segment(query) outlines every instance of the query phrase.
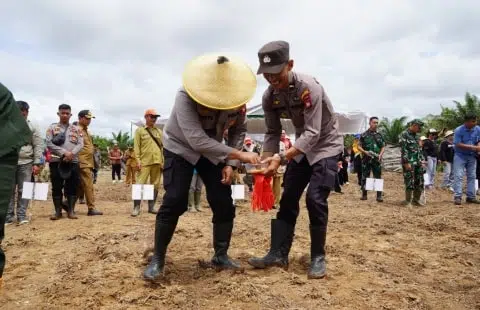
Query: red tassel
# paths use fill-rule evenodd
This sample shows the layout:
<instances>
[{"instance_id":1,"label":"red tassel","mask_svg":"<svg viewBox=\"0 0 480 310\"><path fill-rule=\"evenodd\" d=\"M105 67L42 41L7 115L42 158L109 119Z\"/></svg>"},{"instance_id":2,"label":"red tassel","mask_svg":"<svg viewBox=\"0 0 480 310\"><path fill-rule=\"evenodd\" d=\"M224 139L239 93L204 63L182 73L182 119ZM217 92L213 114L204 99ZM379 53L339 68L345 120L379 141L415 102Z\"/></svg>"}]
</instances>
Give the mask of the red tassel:
<instances>
[{"instance_id":1,"label":"red tassel","mask_svg":"<svg viewBox=\"0 0 480 310\"><path fill-rule=\"evenodd\" d=\"M257 211L262 210L266 212L272 209L274 204L275 200L272 189L271 184L272 177L267 177L262 174L253 174L255 182L252 197L252 210Z\"/></svg>"}]
</instances>

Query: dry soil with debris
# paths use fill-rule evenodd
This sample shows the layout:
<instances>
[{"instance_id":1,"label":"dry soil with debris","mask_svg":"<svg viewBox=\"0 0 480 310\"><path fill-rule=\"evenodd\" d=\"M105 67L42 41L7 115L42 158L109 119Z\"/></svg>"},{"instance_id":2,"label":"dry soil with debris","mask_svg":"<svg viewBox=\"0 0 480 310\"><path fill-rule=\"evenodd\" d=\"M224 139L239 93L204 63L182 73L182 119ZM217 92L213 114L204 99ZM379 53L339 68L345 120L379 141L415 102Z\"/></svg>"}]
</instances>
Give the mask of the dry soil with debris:
<instances>
[{"instance_id":1,"label":"dry soil with debris","mask_svg":"<svg viewBox=\"0 0 480 310\"><path fill-rule=\"evenodd\" d=\"M248 201L238 204L236 222L229 254L245 266L245 273L216 272L199 268L198 259L209 259L212 254L211 212L205 202L201 213L187 213L181 218L167 255L167 279L153 286L144 282L140 277L147 263L144 252L153 245L153 237L155 216L147 213L145 204L142 215L136 218L131 217L130 189L124 184L110 184L108 171L104 171L96 187L97 207L105 212L104 216L86 217L86 205L77 205L78 220L49 221L51 202L34 202L31 208L33 219L29 225L8 225L3 245L7 258L3 289L0 293L0 309L476 309L480 309L480 205L453 206L451 193L440 190L429 191L427 195L428 207L406 208L401 206L403 186L400 174L387 173L385 177L385 202L378 204L371 193L368 201L361 201L358 186L352 183L344 187L344 195L332 194L330 200L330 221L327 242L328 278L321 280L308 280L306 276L309 258L308 216L302 199L302 209L297 226L295 239L290 256L291 264L288 270L276 268L258 271L250 268L246 261L251 255L263 255L269 247L270 219L276 212L252 212Z\"/></svg>"}]
</instances>

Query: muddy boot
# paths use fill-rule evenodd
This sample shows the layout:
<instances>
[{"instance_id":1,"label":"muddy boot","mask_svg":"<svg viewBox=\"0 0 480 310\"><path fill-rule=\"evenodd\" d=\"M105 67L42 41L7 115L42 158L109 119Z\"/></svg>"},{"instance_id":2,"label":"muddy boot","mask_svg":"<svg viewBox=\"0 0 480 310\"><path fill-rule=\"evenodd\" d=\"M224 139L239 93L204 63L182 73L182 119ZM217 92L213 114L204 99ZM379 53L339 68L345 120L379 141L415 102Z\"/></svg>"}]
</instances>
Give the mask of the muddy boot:
<instances>
[{"instance_id":1,"label":"muddy boot","mask_svg":"<svg viewBox=\"0 0 480 310\"><path fill-rule=\"evenodd\" d=\"M402 202L403 205L409 207L411 206L412 196L413 191L408 189L406 190L405 191L405 201Z\"/></svg>"},{"instance_id":2,"label":"muddy boot","mask_svg":"<svg viewBox=\"0 0 480 310\"><path fill-rule=\"evenodd\" d=\"M92 216L103 215L103 212L100 211L93 208L89 208L88 211L87 216Z\"/></svg>"},{"instance_id":3,"label":"muddy boot","mask_svg":"<svg viewBox=\"0 0 480 310\"><path fill-rule=\"evenodd\" d=\"M377 193L377 199L376 197L377 202L383 202L383 193L379 191Z\"/></svg>"},{"instance_id":4,"label":"muddy boot","mask_svg":"<svg viewBox=\"0 0 480 310\"><path fill-rule=\"evenodd\" d=\"M413 205L418 206L425 206L425 204L421 201L421 197L423 192L423 190L415 190L413 193Z\"/></svg>"},{"instance_id":5,"label":"muddy boot","mask_svg":"<svg viewBox=\"0 0 480 310\"><path fill-rule=\"evenodd\" d=\"M213 224L213 241L214 249L215 253L211 260L212 265L217 269L223 270L226 269L240 269L241 267L239 264L230 259L230 257L226 254L229 248L233 227L233 221L216 224Z\"/></svg>"},{"instance_id":6,"label":"muddy boot","mask_svg":"<svg viewBox=\"0 0 480 310\"><path fill-rule=\"evenodd\" d=\"M201 198L201 192L194 192L194 206L196 211L201 212L200 206Z\"/></svg>"},{"instance_id":7,"label":"muddy boot","mask_svg":"<svg viewBox=\"0 0 480 310\"><path fill-rule=\"evenodd\" d=\"M135 217L139 215L140 211L141 200L134 200L134 204L132 213L131 214L132 217Z\"/></svg>"},{"instance_id":8,"label":"muddy boot","mask_svg":"<svg viewBox=\"0 0 480 310\"><path fill-rule=\"evenodd\" d=\"M194 192L189 191L188 202L188 211L190 212L194 212L195 201L194 196Z\"/></svg>"},{"instance_id":9,"label":"muddy boot","mask_svg":"<svg viewBox=\"0 0 480 310\"><path fill-rule=\"evenodd\" d=\"M154 190L154 196L153 200L149 200L148 203L148 213L155 214L157 214L157 211L154 210L155 205L158 194L158 190Z\"/></svg>"},{"instance_id":10,"label":"muddy boot","mask_svg":"<svg viewBox=\"0 0 480 310\"><path fill-rule=\"evenodd\" d=\"M314 226L310 225L311 247L311 262L308 274L308 279L319 279L325 277L326 273L325 252L326 231L326 227L318 226Z\"/></svg>"},{"instance_id":11,"label":"muddy boot","mask_svg":"<svg viewBox=\"0 0 480 310\"><path fill-rule=\"evenodd\" d=\"M54 197L52 198L53 200L55 212L56 213L49 218L52 220L57 220L61 218L62 216L62 210L63 206L62 202L62 198L61 196L59 197Z\"/></svg>"},{"instance_id":12,"label":"muddy boot","mask_svg":"<svg viewBox=\"0 0 480 310\"><path fill-rule=\"evenodd\" d=\"M271 222L271 243L269 252L264 257L260 258L251 258L247 261L252 267L263 269L268 267L275 266L286 268L288 267L288 256L293 240L295 227L289 224L282 220L272 219Z\"/></svg>"},{"instance_id":13,"label":"muddy boot","mask_svg":"<svg viewBox=\"0 0 480 310\"><path fill-rule=\"evenodd\" d=\"M77 197L75 196L68 196L67 198L68 204L68 208L67 217L70 219L79 219L75 216L74 211L75 206L77 199Z\"/></svg>"},{"instance_id":14,"label":"muddy boot","mask_svg":"<svg viewBox=\"0 0 480 310\"><path fill-rule=\"evenodd\" d=\"M367 191L366 190L362 190L362 195L361 200L367 200Z\"/></svg>"},{"instance_id":15,"label":"muddy boot","mask_svg":"<svg viewBox=\"0 0 480 310\"><path fill-rule=\"evenodd\" d=\"M156 223L155 233L155 237L154 254L150 263L145 270L143 276L144 280L154 281L164 276L164 272L165 258L168 245L170 242L174 233L177 224L178 218L174 221L170 223L168 222L163 222L157 218Z\"/></svg>"}]
</instances>

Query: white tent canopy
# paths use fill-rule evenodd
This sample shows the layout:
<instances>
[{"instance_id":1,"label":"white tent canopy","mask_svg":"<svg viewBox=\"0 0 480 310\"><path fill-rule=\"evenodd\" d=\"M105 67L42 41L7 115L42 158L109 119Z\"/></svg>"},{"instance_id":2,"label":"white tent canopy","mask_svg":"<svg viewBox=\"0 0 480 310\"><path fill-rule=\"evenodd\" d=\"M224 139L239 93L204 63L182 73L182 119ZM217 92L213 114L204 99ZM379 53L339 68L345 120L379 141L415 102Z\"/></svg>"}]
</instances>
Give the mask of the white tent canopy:
<instances>
[{"instance_id":1,"label":"white tent canopy","mask_svg":"<svg viewBox=\"0 0 480 310\"><path fill-rule=\"evenodd\" d=\"M339 120L339 129L341 134L354 134L364 132L368 127L368 116L365 112L356 111L354 112L336 112ZM256 140L263 141L263 135L266 130L265 122L262 116L264 112L257 106L247 110L247 116L255 116L252 118L248 118L247 125L247 131L250 136ZM281 119L282 126L288 136L295 136L295 130L291 121L287 119ZM156 127L163 128L169 118L157 119ZM131 122L133 125L140 126L144 126L145 122L143 119Z\"/></svg>"}]
</instances>

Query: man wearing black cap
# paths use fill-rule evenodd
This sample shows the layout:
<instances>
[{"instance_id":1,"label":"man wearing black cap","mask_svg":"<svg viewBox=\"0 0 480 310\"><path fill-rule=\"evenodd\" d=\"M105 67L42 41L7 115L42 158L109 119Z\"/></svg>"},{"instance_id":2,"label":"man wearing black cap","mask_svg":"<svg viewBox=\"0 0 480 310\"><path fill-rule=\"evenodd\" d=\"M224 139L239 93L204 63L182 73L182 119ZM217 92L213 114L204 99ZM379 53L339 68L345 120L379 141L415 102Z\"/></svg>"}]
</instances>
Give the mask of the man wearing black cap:
<instances>
[{"instance_id":1,"label":"man wearing black cap","mask_svg":"<svg viewBox=\"0 0 480 310\"><path fill-rule=\"evenodd\" d=\"M94 157L94 153L95 151L92 138L88 130L88 127L95 116L88 110L81 110L78 115L78 125L80 133L83 137L84 144L82 150L78 153L79 163L80 184L77 188L77 197L81 197L85 196L88 209L87 216L103 215L103 213L95 209L93 179L93 170L95 166Z\"/></svg>"},{"instance_id":2,"label":"man wearing black cap","mask_svg":"<svg viewBox=\"0 0 480 310\"><path fill-rule=\"evenodd\" d=\"M289 58L289 44L284 41L274 41L263 46L258 53L260 64L257 74L262 74L270 85L264 93L262 102L267 130L264 142L263 156L269 164L266 174L272 176L281 163L289 160L284 177L284 189L277 218L272 220L270 249L267 255L262 258L251 258L248 263L257 268L275 266L288 267L288 256L293 240L295 226L299 211L299 201L308 183L306 202L310 220L311 252L311 262L308 278L322 278L326 275L325 254L325 244L328 216L328 198L330 191L334 188L337 171L337 165L343 150L343 138L338 131L338 120L331 103L321 84L313 76L292 72L294 62ZM280 138L282 131L281 118L291 119L296 129L296 142L286 152L285 156L278 155Z\"/></svg>"}]
</instances>

